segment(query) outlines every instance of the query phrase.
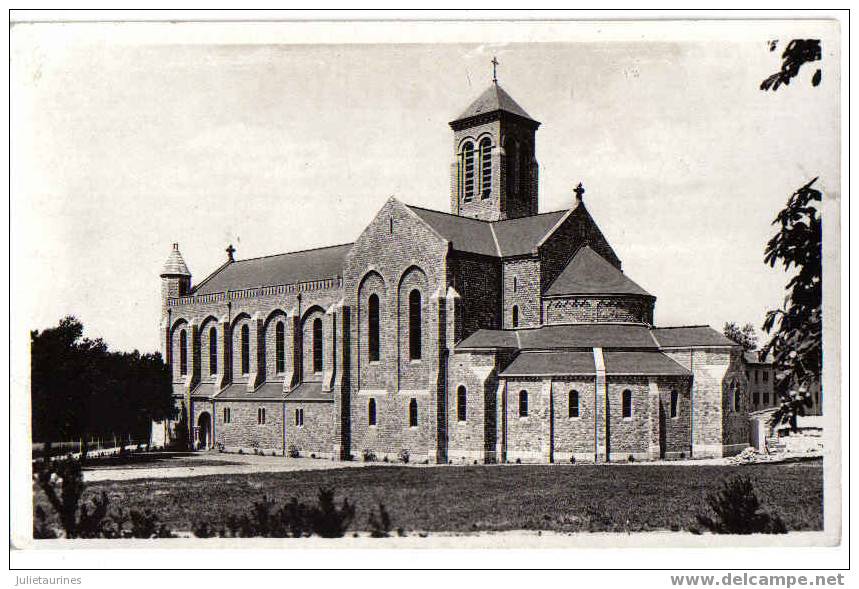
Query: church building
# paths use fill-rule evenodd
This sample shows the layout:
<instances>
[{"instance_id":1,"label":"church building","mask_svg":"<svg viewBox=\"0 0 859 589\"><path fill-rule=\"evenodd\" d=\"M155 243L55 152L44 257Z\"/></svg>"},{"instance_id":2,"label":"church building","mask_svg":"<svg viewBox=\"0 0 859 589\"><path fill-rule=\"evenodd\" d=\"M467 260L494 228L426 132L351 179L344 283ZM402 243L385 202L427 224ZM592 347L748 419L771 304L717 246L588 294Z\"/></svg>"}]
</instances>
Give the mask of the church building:
<instances>
[{"instance_id":1,"label":"church building","mask_svg":"<svg viewBox=\"0 0 859 589\"><path fill-rule=\"evenodd\" d=\"M450 126L453 134L449 211L429 210L390 198L353 243L241 260L230 246L225 263L195 284L176 243L162 272L161 350L172 371L177 421L153 424L153 445L167 445L183 426L197 449L351 460L383 459L433 463L594 462L713 457L736 454L748 445L748 387L742 349L709 326L656 327L653 321L656 298L624 273L620 257L587 210L581 183L566 210L539 213L536 137L539 125L495 80Z\"/></svg>"}]
</instances>

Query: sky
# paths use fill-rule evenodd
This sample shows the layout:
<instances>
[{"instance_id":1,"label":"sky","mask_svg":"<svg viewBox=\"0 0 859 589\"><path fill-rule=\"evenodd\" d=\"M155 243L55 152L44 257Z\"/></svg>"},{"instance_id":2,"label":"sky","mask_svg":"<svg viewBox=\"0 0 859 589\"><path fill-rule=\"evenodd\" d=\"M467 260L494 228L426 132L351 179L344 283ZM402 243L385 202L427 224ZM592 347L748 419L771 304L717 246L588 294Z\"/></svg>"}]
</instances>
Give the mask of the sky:
<instances>
[{"instance_id":1,"label":"sky","mask_svg":"<svg viewBox=\"0 0 859 589\"><path fill-rule=\"evenodd\" d=\"M50 327L68 313L80 318L89 337L103 337L113 349L157 351L160 314L160 270L176 241L197 283L220 265L231 242L240 259L354 241L388 198L447 212L454 140L447 124L491 83L491 56L499 59L498 82L541 125L537 133L540 212L570 208L576 183L585 184L585 204L622 261L625 274L657 297L655 321L658 325L750 323L760 327L767 309L781 305L788 276L763 264L763 250L774 229L770 224L791 193L816 175L828 201L839 199L839 60L836 28L818 23L772 22L743 28L710 24L700 35L693 24L677 30L579 24L574 35L556 25L539 36L477 26L468 35L456 28L440 42L401 23L395 33L361 36L362 28L327 36L323 26L314 35L264 34L236 25L228 43L212 35L187 35L180 24L163 34L126 35L121 25L85 29L56 25L18 25L12 31L12 306L15 323L26 330ZM759 91L760 81L780 68L780 51L791 36L823 37L823 84L813 89L809 65L795 82L775 93ZM781 40L777 52L768 51L769 39Z\"/></svg>"}]
</instances>

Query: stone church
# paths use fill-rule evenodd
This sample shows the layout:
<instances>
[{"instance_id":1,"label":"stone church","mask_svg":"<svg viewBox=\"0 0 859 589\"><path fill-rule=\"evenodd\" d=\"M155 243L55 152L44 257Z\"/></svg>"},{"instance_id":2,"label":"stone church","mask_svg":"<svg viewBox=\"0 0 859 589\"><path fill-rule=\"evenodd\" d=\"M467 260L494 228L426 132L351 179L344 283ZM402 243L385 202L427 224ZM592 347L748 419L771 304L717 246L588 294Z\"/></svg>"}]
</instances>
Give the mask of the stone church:
<instances>
[{"instance_id":1,"label":"stone church","mask_svg":"<svg viewBox=\"0 0 859 589\"><path fill-rule=\"evenodd\" d=\"M652 323L656 298L623 273L621 259L587 210L580 184L568 210L539 213L536 134L540 125L495 81L449 125L453 133L449 212L418 208L390 198L354 243L242 260L229 247L225 263L196 284L175 243L162 272L161 343L172 373L178 420L153 424L153 445L164 445L184 426L196 448L346 460L381 459L436 463L547 462L595 462L710 457L735 454L748 445L747 383L741 348L708 326L657 327Z\"/></svg>"}]
</instances>

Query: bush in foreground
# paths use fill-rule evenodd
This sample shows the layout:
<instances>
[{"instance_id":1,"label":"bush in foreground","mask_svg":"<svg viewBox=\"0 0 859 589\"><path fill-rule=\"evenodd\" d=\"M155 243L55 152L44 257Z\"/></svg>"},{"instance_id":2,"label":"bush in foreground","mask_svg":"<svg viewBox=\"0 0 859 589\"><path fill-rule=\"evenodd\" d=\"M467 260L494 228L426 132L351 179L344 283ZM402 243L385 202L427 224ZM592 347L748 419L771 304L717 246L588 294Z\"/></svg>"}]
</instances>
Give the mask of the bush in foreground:
<instances>
[{"instance_id":1,"label":"bush in foreground","mask_svg":"<svg viewBox=\"0 0 859 589\"><path fill-rule=\"evenodd\" d=\"M722 488L717 492L708 494L707 503L713 514L701 513L696 515L697 522L710 532L720 534L750 534L757 533L776 534L787 533L786 526L780 517L771 515L761 509L760 503L748 476L737 476L723 482Z\"/></svg>"}]
</instances>

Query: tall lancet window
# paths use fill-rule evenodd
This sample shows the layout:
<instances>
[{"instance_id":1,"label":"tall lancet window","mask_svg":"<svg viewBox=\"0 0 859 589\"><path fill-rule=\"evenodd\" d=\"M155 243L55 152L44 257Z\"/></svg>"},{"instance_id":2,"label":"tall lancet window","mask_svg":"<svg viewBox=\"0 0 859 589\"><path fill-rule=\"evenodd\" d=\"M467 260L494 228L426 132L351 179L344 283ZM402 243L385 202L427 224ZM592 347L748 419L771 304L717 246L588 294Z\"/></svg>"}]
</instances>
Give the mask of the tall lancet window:
<instances>
[{"instance_id":1,"label":"tall lancet window","mask_svg":"<svg viewBox=\"0 0 859 589\"><path fill-rule=\"evenodd\" d=\"M368 302L368 351L369 361L379 361L380 357L380 322L379 299L375 293L370 295Z\"/></svg>"},{"instance_id":2,"label":"tall lancet window","mask_svg":"<svg viewBox=\"0 0 859 589\"><path fill-rule=\"evenodd\" d=\"M463 145L462 152L463 186L463 201L472 201L475 190L475 156L473 143L467 142Z\"/></svg>"},{"instance_id":3,"label":"tall lancet window","mask_svg":"<svg viewBox=\"0 0 859 589\"><path fill-rule=\"evenodd\" d=\"M241 327L241 370L242 374L248 374L250 366L250 339L249 328L246 324Z\"/></svg>"},{"instance_id":4,"label":"tall lancet window","mask_svg":"<svg viewBox=\"0 0 859 589\"><path fill-rule=\"evenodd\" d=\"M284 323L279 321L276 325L275 331L276 351L276 373L283 373L285 370L285 332Z\"/></svg>"},{"instance_id":5,"label":"tall lancet window","mask_svg":"<svg viewBox=\"0 0 859 589\"><path fill-rule=\"evenodd\" d=\"M412 290L409 295L409 317L408 321L409 333L409 352L410 360L417 360L421 359L422 353L422 340L421 325L422 321L421 300L421 293L417 290Z\"/></svg>"},{"instance_id":6,"label":"tall lancet window","mask_svg":"<svg viewBox=\"0 0 859 589\"><path fill-rule=\"evenodd\" d=\"M209 371L211 375L217 374L218 370L217 366L218 362L217 357L217 331L215 327L211 327L209 331Z\"/></svg>"},{"instance_id":7,"label":"tall lancet window","mask_svg":"<svg viewBox=\"0 0 859 589\"><path fill-rule=\"evenodd\" d=\"M481 198L485 199L489 197L491 193L492 175L492 149L490 137L487 137L481 140L480 147L481 177L480 175Z\"/></svg>"},{"instance_id":8,"label":"tall lancet window","mask_svg":"<svg viewBox=\"0 0 859 589\"><path fill-rule=\"evenodd\" d=\"M187 361L188 357L187 350L187 334L186 330L181 330L179 339L180 353L180 374L184 376L187 374Z\"/></svg>"},{"instance_id":9,"label":"tall lancet window","mask_svg":"<svg viewBox=\"0 0 859 589\"><path fill-rule=\"evenodd\" d=\"M312 329L313 340L312 344L313 348L313 370L315 374L323 371L323 338L322 321L319 317L313 320Z\"/></svg>"}]
</instances>

